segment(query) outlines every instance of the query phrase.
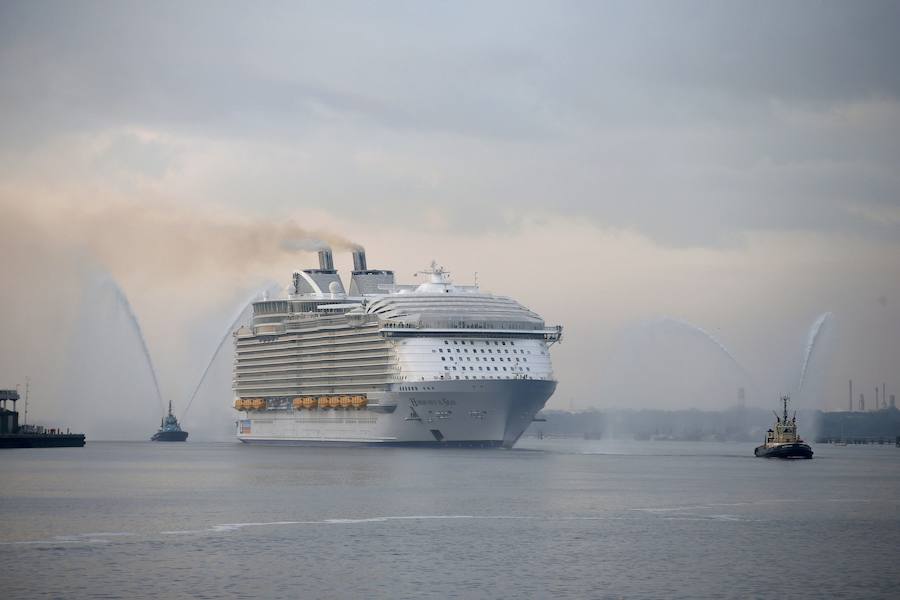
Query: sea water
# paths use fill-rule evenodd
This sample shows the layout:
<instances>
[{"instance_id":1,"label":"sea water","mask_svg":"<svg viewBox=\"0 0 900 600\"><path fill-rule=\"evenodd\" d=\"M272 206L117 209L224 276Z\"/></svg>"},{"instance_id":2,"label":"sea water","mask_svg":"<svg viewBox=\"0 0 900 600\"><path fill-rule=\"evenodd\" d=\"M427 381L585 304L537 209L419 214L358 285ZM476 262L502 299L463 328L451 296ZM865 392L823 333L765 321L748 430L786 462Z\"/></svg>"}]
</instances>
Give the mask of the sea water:
<instances>
[{"instance_id":1,"label":"sea water","mask_svg":"<svg viewBox=\"0 0 900 600\"><path fill-rule=\"evenodd\" d=\"M621 443L575 440L523 439L514 450L253 447L234 443L90 443L82 449L3 450L0 454L0 562L3 598L65 597L70 598L364 598L892 598L900 591L900 448L889 446L816 447L814 460L789 462L754 458L752 444L665 442Z\"/></svg>"}]
</instances>

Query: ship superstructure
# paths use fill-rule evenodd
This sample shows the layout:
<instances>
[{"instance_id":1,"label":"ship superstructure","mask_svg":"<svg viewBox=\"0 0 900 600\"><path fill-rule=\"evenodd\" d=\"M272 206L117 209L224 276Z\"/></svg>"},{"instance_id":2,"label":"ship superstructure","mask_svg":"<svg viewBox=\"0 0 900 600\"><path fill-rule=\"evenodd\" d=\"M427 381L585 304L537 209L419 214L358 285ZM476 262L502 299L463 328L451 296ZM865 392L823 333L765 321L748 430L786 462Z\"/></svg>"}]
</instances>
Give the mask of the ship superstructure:
<instances>
[{"instance_id":1,"label":"ship superstructure","mask_svg":"<svg viewBox=\"0 0 900 600\"><path fill-rule=\"evenodd\" d=\"M294 272L286 297L254 302L252 323L235 331L234 407L240 412L236 433L243 442L280 444L368 443L379 444L512 446L556 388L549 353L550 346L561 339L561 326L547 327L540 316L510 298L482 292L477 286L453 285L447 272L435 264L421 273L427 281L417 285L396 285L392 271L368 269L363 249L353 251L353 267L348 294L334 266L330 249L319 250L319 268Z\"/></svg>"}]
</instances>

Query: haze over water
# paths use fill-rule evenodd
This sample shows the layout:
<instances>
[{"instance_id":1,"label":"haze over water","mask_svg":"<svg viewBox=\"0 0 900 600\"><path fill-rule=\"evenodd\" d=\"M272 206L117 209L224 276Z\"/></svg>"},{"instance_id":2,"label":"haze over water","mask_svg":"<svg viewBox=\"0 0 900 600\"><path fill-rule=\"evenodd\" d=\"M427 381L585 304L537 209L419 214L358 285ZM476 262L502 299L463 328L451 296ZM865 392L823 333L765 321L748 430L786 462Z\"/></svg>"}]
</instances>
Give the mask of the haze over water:
<instances>
[{"instance_id":1,"label":"haze over water","mask_svg":"<svg viewBox=\"0 0 900 600\"><path fill-rule=\"evenodd\" d=\"M777 462L755 459L747 444L685 443L611 444L587 441L525 439L515 451L372 449L291 449L218 444L95 443L81 449L12 451L15 459L0 461L0 502L9 518L0 532L0 569L16 576L6 578L4 597L111 597L422 598L547 597L570 598L891 598L900 584L897 549L900 545L900 478L895 447L887 446L833 448L820 445L813 461Z\"/></svg>"}]
</instances>

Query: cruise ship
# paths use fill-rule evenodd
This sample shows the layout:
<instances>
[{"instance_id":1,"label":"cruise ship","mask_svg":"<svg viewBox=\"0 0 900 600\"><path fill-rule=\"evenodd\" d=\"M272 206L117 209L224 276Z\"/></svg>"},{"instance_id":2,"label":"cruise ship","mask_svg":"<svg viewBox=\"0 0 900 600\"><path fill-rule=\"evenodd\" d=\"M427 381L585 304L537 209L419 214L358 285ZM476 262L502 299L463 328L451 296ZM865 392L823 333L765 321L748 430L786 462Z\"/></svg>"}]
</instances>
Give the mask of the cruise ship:
<instances>
[{"instance_id":1,"label":"cruise ship","mask_svg":"<svg viewBox=\"0 0 900 600\"><path fill-rule=\"evenodd\" d=\"M335 268L330 248L318 251L319 268L296 271L284 297L253 302L252 321L234 332L235 354L233 386L237 438L246 443L297 445L380 445L512 447L556 389L549 348L561 340L562 326L547 326L539 315L510 298L483 292L476 286L454 285L446 271L432 262L430 268L417 274L425 279L417 285L396 285L393 271L368 268L363 248L353 250L353 266L348 291Z\"/></svg>"}]
</instances>

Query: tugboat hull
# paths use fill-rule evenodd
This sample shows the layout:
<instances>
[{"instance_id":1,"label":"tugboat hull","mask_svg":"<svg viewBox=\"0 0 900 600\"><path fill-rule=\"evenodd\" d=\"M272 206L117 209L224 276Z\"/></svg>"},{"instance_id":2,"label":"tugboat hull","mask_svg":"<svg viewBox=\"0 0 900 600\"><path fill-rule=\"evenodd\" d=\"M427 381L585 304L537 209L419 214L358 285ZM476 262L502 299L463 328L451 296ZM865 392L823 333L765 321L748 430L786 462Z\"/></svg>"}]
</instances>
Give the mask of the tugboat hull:
<instances>
[{"instance_id":1,"label":"tugboat hull","mask_svg":"<svg viewBox=\"0 0 900 600\"><path fill-rule=\"evenodd\" d=\"M151 441L170 442L185 442L188 436L188 432L182 431L160 431L152 436Z\"/></svg>"},{"instance_id":2,"label":"tugboat hull","mask_svg":"<svg viewBox=\"0 0 900 600\"><path fill-rule=\"evenodd\" d=\"M756 448L754 452L756 457L771 458L794 459L811 459L813 456L813 452L810 446L804 443L786 443L768 447L764 445Z\"/></svg>"}]
</instances>

